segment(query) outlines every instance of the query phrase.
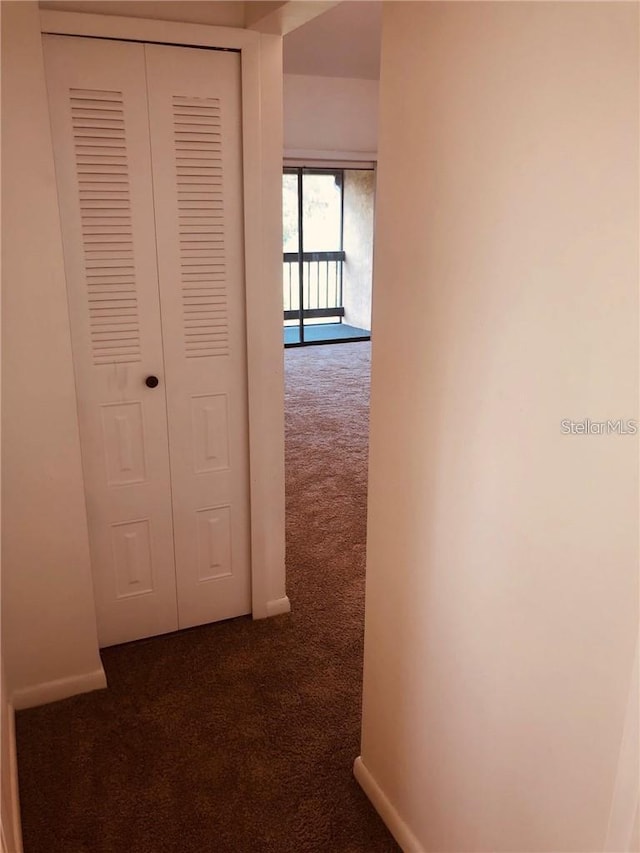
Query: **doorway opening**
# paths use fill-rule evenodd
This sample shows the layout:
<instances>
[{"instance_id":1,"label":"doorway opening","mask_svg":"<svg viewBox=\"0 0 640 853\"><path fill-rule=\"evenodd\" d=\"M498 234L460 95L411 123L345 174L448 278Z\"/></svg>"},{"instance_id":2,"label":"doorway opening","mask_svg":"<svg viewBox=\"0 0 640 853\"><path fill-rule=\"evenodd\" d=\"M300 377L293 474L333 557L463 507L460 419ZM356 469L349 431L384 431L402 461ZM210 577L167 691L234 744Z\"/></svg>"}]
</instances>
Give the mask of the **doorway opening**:
<instances>
[{"instance_id":1,"label":"doorway opening","mask_svg":"<svg viewBox=\"0 0 640 853\"><path fill-rule=\"evenodd\" d=\"M312 344L371 340L371 295L373 244L373 221L375 174L373 168L325 168L289 166L283 170L283 302L284 346L288 347Z\"/></svg>"}]
</instances>

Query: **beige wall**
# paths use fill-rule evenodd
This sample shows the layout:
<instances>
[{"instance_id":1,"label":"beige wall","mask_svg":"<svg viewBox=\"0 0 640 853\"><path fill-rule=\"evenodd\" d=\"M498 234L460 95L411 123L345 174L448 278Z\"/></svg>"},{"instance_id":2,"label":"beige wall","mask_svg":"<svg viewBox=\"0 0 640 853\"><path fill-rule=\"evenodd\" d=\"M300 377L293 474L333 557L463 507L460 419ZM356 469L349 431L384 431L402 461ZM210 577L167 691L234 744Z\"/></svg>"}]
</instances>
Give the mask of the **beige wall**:
<instances>
[{"instance_id":1,"label":"beige wall","mask_svg":"<svg viewBox=\"0 0 640 853\"><path fill-rule=\"evenodd\" d=\"M344 322L361 329L370 330L371 324L374 208L375 174L374 170L344 170L343 241L346 257L343 267L343 301L345 309Z\"/></svg>"},{"instance_id":2,"label":"beige wall","mask_svg":"<svg viewBox=\"0 0 640 853\"><path fill-rule=\"evenodd\" d=\"M284 74L284 152L302 151L307 152L313 151L332 152L339 157L341 152L357 152L362 154L364 159L377 151L378 81L359 79Z\"/></svg>"},{"instance_id":3,"label":"beige wall","mask_svg":"<svg viewBox=\"0 0 640 853\"><path fill-rule=\"evenodd\" d=\"M9 689L16 695L34 686L102 673L97 644L79 444L63 263L37 5L30 2L2 3L2 311L3 317L2 360L2 610L3 644Z\"/></svg>"},{"instance_id":4,"label":"beige wall","mask_svg":"<svg viewBox=\"0 0 640 853\"><path fill-rule=\"evenodd\" d=\"M362 756L365 769L425 851L522 851L578 853L603 850L613 793L638 627L638 437L561 435L560 419L638 418L638 5L629 3L393 3L384 8L376 245L366 626Z\"/></svg>"}]
</instances>

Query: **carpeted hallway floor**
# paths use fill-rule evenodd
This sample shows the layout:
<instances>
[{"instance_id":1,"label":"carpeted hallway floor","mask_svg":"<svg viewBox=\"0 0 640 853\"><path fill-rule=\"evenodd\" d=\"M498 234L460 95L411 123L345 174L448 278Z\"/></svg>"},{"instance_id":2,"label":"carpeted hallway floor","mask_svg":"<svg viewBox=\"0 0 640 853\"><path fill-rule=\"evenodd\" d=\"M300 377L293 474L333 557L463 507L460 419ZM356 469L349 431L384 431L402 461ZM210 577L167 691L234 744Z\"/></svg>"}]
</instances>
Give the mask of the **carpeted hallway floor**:
<instances>
[{"instance_id":1,"label":"carpeted hallway floor","mask_svg":"<svg viewBox=\"0 0 640 853\"><path fill-rule=\"evenodd\" d=\"M352 763L359 750L365 539L369 343L353 343L287 351L287 536L288 587L293 613L257 623L246 617L103 651L110 689L19 713L17 727L25 853L344 853L390 853L398 848L352 777Z\"/></svg>"}]
</instances>

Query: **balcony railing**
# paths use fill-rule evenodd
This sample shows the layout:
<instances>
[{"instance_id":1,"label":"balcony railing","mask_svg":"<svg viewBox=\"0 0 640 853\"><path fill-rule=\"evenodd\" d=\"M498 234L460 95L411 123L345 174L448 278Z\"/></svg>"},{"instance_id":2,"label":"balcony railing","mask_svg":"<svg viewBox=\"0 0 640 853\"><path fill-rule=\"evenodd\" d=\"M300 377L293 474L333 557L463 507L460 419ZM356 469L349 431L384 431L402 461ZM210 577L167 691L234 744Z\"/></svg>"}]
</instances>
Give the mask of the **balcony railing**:
<instances>
[{"instance_id":1,"label":"balcony railing","mask_svg":"<svg viewBox=\"0 0 640 853\"><path fill-rule=\"evenodd\" d=\"M345 312L343 304L342 283L343 263L345 259L345 251L333 251L329 252L305 252L302 257L303 271L303 291L302 312L303 318L342 318ZM284 320L295 320L300 318L300 303L299 254L294 252L283 254L283 286Z\"/></svg>"}]
</instances>

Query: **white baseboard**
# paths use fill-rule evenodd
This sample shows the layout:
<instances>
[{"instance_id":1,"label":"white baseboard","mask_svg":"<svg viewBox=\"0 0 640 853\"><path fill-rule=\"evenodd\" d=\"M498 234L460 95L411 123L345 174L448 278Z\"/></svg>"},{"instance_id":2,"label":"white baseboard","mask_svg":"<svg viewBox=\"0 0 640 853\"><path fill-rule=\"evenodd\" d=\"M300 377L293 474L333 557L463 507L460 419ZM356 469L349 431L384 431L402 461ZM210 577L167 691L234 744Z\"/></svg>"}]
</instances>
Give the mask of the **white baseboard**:
<instances>
[{"instance_id":1,"label":"white baseboard","mask_svg":"<svg viewBox=\"0 0 640 853\"><path fill-rule=\"evenodd\" d=\"M272 600L267 602L266 611L266 615L269 617L291 612L291 606L288 596L281 597L283 598Z\"/></svg>"},{"instance_id":2,"label":"white baseboard","mask_svg":"<svg viewBox=\"0 0 640 853\"><path fill-rule=\"evenodd\" d=\"M640 753L640 735L639 731L640 711L640 637L639 635L631 676L627 706L620 747L618 765L604 849L605 853L633 853L632 848L634 828L640 806L640 783L638 772Z\"/></svg>"},{"instance_id":3,"label":"white baseboard","mask_svg":"<svg viewBox=\"0 0 640 853\"><path fill-rule=\"evenodd\" d=\"M106 676L102 667L94 671L83 674L55 680L16 690L12 696L12 704L17 711L45 704L107 687Z\"/></svg>"},{"instance_id":4,"label":"white baseboard","mask_svg":"<svg viewBox=\"0 0 640 853\"><path fill-rule=\"evenodd\" d=\"M5 809L11 813L2 815L3 819L1 828L2 844L3 853L23 853L21 830L21 817L19 795L17 752L15 730L15 713L13 705L8 701L4 710L7 715L8 753L9 766L8 771L9 779L2 779L3 794L2 801L3 813Z\"/></svg>"},{"instance_id":5,"label":"white baseboard","mask_svg":"<svg viewBox=\"0 0 640 853\"><path fill-rule=\"evenodd\" d=\"M354 760L353 772L356 779L378 813L397 842L405 853L425 853L424 849L410 829L400 816L397 811L364 764L361 755Z\"/></svg>"},{"instance_id":6,"label":"white baseboard","mask_svg":"<svg viewBox=\"0 0 640 853\"><path fill-rule=\"evenodd\" d=\"M13 704L9 703L10 723L10 757L11 773L12 777L11 782L11 796L12 810L13 832L13 841L15 849L15 853L22 853L23 849L22 843L21 816L19 796L18 768L16 739L15 730L15 713Z\"/></svg>"}]
</instances>

